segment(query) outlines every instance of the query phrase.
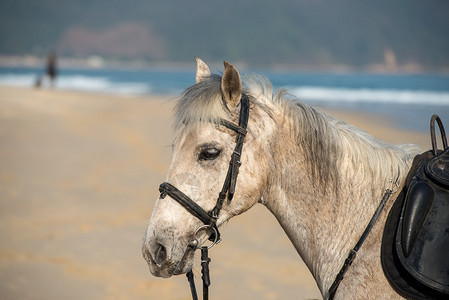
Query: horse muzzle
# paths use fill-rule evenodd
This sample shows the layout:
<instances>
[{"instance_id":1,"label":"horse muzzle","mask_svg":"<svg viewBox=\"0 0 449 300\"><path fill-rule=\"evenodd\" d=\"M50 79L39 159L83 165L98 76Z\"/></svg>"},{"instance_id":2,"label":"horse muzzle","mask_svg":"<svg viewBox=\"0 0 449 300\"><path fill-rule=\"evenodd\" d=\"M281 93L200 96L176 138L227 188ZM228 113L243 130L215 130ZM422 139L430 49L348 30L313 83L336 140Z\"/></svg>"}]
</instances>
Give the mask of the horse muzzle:
<instances>
[{"instance_id":1,"label":"horse muzzle","mask_svg":"<svg viewBox=\"0 0 449 300\"><path fill-rule=\"evenodd\" d=\"M175 247L173 247L173 244L166 240L162 240L155 238L148 241L144 241L142 248L142 253L144 258L148 263L150 272L155 276L159 277L168 278L174 275L177 275L185 273L192 269L194 252L196 247L187 246L181 255L176 255Z\"/></svg>"}]
</instances>

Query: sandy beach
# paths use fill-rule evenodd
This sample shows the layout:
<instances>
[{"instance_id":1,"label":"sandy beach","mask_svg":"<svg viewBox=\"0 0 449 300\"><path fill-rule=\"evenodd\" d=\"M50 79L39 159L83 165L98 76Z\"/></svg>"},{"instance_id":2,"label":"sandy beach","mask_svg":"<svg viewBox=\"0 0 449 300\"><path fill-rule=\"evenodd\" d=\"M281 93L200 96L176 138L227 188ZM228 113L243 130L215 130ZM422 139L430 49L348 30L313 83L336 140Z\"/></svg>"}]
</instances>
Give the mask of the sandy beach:
<instances>
[{"instance_id":1,"label":"sandy beach","mask_svg":"<svg viewBox=\"0 0 449 300\"><path fill-rule=\"evenodd\" d=\"M0 234L0 299L191 299L185 276L163 279L152 277L141 254L141 243L155 200L158 196L158 186L164 179L170 160L173 135L170 122L171 112L174 103L171 98L158 96L126 97L55 90L40 90L0 86ZM273 216L263 207L259 205L243 215L235 218L222 230L223 242L212 250L210 299L310 299L321 298L314 280ZM427 150L430 146L429 136L425 133L395 129L386 117L335 111L323 110L327 113L365 130L379 138L394 143L417 143ZM195 271L199 283L200 269L197 260Z\"/></svg>"}]
</instances>

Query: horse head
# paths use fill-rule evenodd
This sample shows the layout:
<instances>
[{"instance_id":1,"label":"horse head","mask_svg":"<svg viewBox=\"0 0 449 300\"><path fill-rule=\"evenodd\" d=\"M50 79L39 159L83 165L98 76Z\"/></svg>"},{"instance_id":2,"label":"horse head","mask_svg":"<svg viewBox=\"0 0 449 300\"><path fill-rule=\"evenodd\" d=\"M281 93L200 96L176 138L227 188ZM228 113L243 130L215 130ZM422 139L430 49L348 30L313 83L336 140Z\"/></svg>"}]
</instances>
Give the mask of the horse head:
<instances>
[{"instance_id":1,"label":"horse head","mask_svg":"<svg viewBox=\"0 0 449 300\"><path fill-rule=\"evenodd\" d=\"M166 180L169 185L175 187L211 217L211 212L216 206L220 192L226 194L222 207L213 221L215 229L234 216L246 211L261 199L267 178L268 162L266 150L258 139L254 139L255 132L260 132L262 128L251 129L254 116L249 121L248 134L242 136L243 151L236 154L237 135L239 134L239 121L241 113L242 97L250 98L243 89L240 75L236 68L226 61L223 76L212 75L207 65L201 60L197 58L196 84L187 89L176 105L175 112L176 137L172 147L172 157ZM192 269L194 253L197 245L204 244L212 232L212 225L205 230L198 230L204 223L181 205L169 192L166 198L164 194L157 200L145 235L142 250L144 257L148 263L151 273L156 276L165 277L185 273ZM235 191L222 188L228 176L233 157L238 154L237 178ZM252 100L248 100L249 106Z\"/></svg>"}]
</instances>

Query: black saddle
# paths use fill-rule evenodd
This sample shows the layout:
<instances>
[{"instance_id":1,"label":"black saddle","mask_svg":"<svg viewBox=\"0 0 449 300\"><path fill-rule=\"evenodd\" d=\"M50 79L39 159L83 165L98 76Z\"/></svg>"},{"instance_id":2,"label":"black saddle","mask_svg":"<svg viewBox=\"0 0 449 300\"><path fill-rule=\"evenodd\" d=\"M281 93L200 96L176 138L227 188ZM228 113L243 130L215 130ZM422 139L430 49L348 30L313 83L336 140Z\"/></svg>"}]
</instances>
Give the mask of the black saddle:
<instances>
[{"instance_id":1,"label":"black saddle","mask_svg":"<svg viewBox=\"0 0 449 300\"><path fill-rule=\"evenodd\" d=\"M449 149L443 125L439 117L435 114L431 120L431 137L433 149L415 157L414 161L407 177L405 185L389 213L383 235L381 254L382 267L387 278L392 287L402 296L408 299L449 299ZM435 120L438 124L443 142L443 151L437 150L435 131Z\"/></svg>"}]
</instances>

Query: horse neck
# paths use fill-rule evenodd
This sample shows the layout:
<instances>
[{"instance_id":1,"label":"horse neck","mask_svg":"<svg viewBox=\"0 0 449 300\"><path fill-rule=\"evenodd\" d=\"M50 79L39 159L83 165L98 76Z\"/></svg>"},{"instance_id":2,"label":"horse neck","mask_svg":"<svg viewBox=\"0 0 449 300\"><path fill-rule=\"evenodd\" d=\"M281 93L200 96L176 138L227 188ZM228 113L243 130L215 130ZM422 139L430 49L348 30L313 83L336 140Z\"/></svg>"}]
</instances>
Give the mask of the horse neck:
<instances>
[{"instance_id":1,"label":"horse neck","mask_svg":"<svg viewBox=\"0 0 449 300\"><path fill-rule=\"evenodd\" d=\"M344 152L343 143L337 143L337 139L347 139L350 145L352 139L360 138L360 132L351 127L340 128L334 124L327 124L328 128L320 133L337 134L337 138L330 138L325 144L336 151L334 155L335 162L330 166L338 169L337 176L326 176L326 182L320 182L318 166L311 165L307 160L311 155L304 149L304 145L300 145L289 120L284 120L270 143L272 157L267 188L262 201L275 216L315 278L319 287L324 295L332 283L349 251L356 243L376 208L384 192L385 184L389 179L398 179L402 181L403 174L392 174L399 170L408 168L408 163L404 162L402 166L394 165L394 159L408 160L409 155L402 149L389 146L373 140L357 141L362 148L374 147L380 157L391 157L391 166L385 168L385 177L380 183L375 179L383 174L375 174L378 170L369 169L370 165L362 160L372 160L374 157L365 157L363 149L355 149L357 154ZM375 161L370 167L375 168ZM327 172L333 170L321 170Z\"/></svg>"}]
</instances>

